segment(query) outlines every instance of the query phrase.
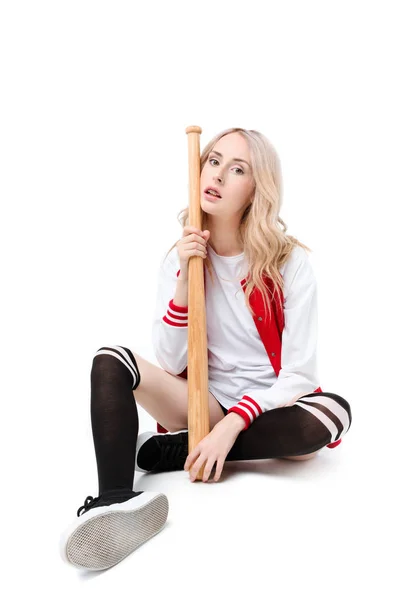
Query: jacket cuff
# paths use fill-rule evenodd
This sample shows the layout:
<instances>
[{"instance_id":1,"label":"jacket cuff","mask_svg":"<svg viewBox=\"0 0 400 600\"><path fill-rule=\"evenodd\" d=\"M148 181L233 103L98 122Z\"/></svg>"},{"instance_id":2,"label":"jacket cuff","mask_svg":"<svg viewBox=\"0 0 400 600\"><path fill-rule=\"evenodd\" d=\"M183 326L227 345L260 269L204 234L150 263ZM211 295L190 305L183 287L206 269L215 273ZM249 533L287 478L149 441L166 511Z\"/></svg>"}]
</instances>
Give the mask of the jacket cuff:
<instances>
[{"instance_id":1,"label":"jacket cuff","mask_svg":"<svg viewBox=\"0 0 400 600\"><path fill-rule=\"evenodd\" d=\"M175 304L171 298L167 312L163 317L163 321L172 326L177 327L188 327L188 306L184 307L179 306Z\"/></svg>"},{"instance_id":2,"label":"jacket cuff","mask_svg":"<svg viewBox=\"0 0 400 600\"><path fill-rule=\"evenodd\" d=\"M245 428L242 430L244 431L249 428L256 418L261 415L263 411L256 401L250 397L246 395L244 395L239 403L229 409L227 413L234 412L240 415L244 420L246 424Z\"/></svg>"}]
</instances>

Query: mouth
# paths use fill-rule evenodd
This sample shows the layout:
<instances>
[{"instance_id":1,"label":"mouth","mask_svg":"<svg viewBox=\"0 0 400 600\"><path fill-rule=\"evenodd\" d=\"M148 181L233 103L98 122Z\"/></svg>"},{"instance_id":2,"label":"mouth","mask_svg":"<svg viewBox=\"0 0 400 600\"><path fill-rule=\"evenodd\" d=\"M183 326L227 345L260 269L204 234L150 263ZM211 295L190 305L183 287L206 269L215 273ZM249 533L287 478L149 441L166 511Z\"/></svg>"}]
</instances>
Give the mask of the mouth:
<instances>
[{"instance_id":1,"label":"mouth","mask_svg":"<svg viewBox=\"0 0 400 600\"><path fill-rule=\"evenodd\" d=\"M216 202L216 200L221 199L221 195L219 193L215 188L209 187L204 190L204 195L207 199L207 200Z\"/></svg>"}]
</instances>

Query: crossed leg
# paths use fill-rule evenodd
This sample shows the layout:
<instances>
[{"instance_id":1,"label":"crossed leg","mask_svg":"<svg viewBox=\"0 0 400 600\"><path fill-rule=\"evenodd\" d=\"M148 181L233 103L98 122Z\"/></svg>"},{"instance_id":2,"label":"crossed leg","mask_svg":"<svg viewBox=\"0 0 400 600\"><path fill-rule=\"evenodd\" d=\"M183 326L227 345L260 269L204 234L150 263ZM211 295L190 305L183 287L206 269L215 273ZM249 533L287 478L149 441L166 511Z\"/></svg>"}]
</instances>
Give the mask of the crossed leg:
<instances>
[{"instance_id":1,"label":"crossed leg","mask_svg":"<svg viewBox=\"0 0 400 600\"><path fill-rule=\"evenodd\" d=\"M305 455L283 457L280 457L286 460L306 460L310 459L314 457L318 454L319 450ZM294 402L306 394L300 393L299 393L287 404L290 405L296 403Z\"/></svg>"},{"instance_id":2,"label":"crossed leg","mask_svg":"<svg viewBox=\"0 0 400 600\"><path fill-rule=\"evenodd\" d=\"M187 380L172 374L146 360L137 353L131 350L138 365L141 378L140 386L133 392L137 403L143 408L161 425L170 432L177 431L188 428L187 401ZM224 413L219 403L209 390L210 430L225 417ZM320 452L316 451L305 455L282 457L287 460L308 460ZM300 392L288 404L292 404L304 394Z\"/></svg>"}]
</instances>

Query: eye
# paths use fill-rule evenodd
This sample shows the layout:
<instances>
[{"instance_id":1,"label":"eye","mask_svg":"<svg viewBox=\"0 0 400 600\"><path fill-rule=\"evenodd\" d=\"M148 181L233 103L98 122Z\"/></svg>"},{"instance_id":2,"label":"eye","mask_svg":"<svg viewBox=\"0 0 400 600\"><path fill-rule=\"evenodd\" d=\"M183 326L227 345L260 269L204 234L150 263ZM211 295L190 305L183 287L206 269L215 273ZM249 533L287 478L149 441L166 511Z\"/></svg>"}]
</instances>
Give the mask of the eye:
<instances>
[{"instance_id":1,"label":"eye","mask_svg":"<svg viewBox=\"0 0 400 600\"><path fill-rule=\"evenodd\" d=\"M211 165L212 163L212 161L216 161L218 164L218 160L214 158L210 158L209 161ZM243 175L244 173L244 172L241 168L237 167L235 167L235 169L240 171Z\"/></svg>"}]
</instances>

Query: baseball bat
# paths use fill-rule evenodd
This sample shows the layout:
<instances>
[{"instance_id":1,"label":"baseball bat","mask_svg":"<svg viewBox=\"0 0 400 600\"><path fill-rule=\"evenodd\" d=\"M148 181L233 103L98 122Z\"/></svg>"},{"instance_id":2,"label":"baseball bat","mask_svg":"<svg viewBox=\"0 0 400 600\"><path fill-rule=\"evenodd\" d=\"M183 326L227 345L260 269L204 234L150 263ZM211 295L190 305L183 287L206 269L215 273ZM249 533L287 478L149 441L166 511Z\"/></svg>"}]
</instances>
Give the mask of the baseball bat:
<instances>
[{"instance_id":1,"label":"baseball bat","mask_svg":"<svg viewBox=\"0 0 400 600\"><path fill-rule=\"evenodd\" d=\"M188 365L187 370L188 392L188 449L190 453L210 431L210 423L208 397L208 357L204 278L204 259L200 256L191 256L188 263ZM202 230L202 220L200 200L200 136L202 129L197 126L190 126L185 129L188 137L189 180L189 224ZM203 464L196 476L196 480L202 480L205 464Z\"/></svg>"}]
</instances>

